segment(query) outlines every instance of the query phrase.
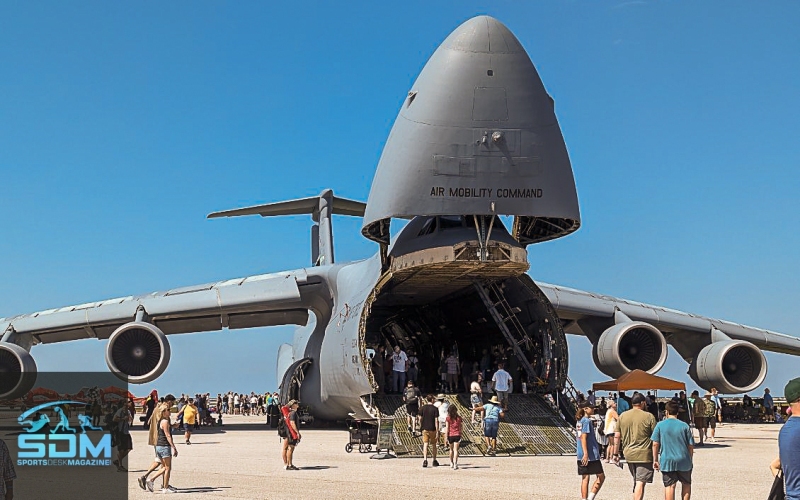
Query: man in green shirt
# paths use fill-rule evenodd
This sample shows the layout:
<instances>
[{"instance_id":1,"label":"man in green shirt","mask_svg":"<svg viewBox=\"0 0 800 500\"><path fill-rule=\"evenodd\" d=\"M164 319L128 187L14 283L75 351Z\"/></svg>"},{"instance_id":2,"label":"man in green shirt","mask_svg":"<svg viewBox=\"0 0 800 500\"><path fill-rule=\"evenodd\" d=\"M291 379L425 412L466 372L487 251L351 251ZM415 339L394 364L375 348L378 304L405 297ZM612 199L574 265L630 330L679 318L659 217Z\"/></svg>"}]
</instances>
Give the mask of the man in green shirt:
<instances>
[{"instance_id":1,"label":"man in green shirt","mask_svg":"<svg viewBox=\"0 0 800 500\"><path fill-rule=\"evenodd\" d=\"M631 410L619 415L619 427L615 435L622 449L627 462L629 470L634 480L633 500L643 500L646 483L652 483L654 474L651 437L656 425L656 421L653 415L646 411L646 404L644 396L637 394L631 400Z\"/></svg>"}]
</instances>

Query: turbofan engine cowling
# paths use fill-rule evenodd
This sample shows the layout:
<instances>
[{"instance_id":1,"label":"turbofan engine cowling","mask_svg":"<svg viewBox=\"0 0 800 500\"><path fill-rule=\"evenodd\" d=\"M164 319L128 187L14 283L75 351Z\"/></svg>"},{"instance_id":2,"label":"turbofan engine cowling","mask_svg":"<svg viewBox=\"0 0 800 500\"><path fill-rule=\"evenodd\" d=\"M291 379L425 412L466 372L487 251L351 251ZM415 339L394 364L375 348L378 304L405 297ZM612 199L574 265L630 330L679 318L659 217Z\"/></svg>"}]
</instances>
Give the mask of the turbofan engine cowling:
<instances>
[{"instance_id":1,"label":"turbofan engine cowling","mask_svg":"<svg viewBox=\"0 0 800 500\"><path fill-rule=\"evenodd\" d=\"M165 370L168 364L171 352L169 343L165 334L157 327L150 323L134 321L123 325L116 329L110 337L106 351L106 362L110 370L121 379L130 383L139 384L149 382L160 376Z\"/></svg>"},{"instance_id":2,"label":"turbofan engine cowling","mask_svg":"<svg viewBox=\"0 0 800 500\"><path fill-rule=\"evenodd\" d=\"M36 380L37 370L36 364L32 356L23 348L15 344L7 342L0 342L0 400L15 399L23 396L32 389Z\"/></svg>"},{"instance_id":3,"label":"turbofan engine cowling","mask_svg":"<svg viewBox=\"0 0 800 500\"><path fill-rule=\"evenodd\" d=\"M655 326L639 321L631 321L617 324L605 330L594 347L594 353L595 362L599 370L611 377L616 378L635 369L639 369L651 373L655 373L661 369L666 362L667 352L666 340L661 332Z\"/></svg>"},{"instance_id":4,"label":"turbofan engine cowling","mask_svg":"<svg viewBox=\"0 0 800 500\"><path fill-rule=\"evenodd\" d=\"M713 387L722 393L744 393L754 390L763 383L767 373L767 363L762 351L752 343L741 340L727 340L712 343L701 350L690 367L689 374L702 388L709 390Z\"/></svg>"}]
</instances>

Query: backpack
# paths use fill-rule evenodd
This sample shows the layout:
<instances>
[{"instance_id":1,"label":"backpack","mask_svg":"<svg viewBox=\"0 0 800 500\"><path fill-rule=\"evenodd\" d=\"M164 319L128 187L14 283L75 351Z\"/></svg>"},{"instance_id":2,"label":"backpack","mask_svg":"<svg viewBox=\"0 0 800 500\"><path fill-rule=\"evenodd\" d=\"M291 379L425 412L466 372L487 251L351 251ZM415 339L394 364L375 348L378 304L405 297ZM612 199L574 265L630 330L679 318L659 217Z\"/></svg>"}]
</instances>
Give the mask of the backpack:
<instances>
[{"instance_id":1,"label":"backpack","mask_svg":"<svg viewBox=\"0 0 800 500\"><path fill-rule=\"evenodd\" d=\"M287 438L289 434L288 433L288 429L284 418L281 416L278 423L277 428L277 432L279 437L283 438Z\"/></svg>"}]
</instances>

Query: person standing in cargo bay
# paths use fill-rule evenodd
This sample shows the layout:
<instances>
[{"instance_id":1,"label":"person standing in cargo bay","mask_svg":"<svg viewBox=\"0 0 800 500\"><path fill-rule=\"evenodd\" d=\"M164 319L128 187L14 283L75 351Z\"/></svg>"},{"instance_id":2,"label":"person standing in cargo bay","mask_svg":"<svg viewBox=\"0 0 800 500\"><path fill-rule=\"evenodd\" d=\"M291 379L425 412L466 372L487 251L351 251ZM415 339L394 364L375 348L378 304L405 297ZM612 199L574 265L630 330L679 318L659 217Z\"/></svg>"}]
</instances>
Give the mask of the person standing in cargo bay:
<instances>
[{"instance_id":1,"label":"person standing in cargo bay","mask_svg":"<svg viewBox=\"0 0 800 500\"><path fill-rule=\"evenodd\" d=\"M392 391L399 394L404 388L406 383L406 373L408 369L408 358L405 352L401 350L400 346L396 344L392 358L393 367L392 376Z\"/></svg>"}]
</instances>

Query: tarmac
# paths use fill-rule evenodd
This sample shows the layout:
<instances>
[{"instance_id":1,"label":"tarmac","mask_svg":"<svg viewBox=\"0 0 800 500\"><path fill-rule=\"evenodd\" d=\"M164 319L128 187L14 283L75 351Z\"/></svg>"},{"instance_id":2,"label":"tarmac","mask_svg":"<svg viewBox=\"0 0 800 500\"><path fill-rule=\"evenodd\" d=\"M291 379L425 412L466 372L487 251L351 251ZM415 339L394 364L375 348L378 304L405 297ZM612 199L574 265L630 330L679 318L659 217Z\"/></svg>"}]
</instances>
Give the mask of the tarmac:
<instances>
[{"instance_id":1,"label":"tarmac","mask_svg":"<svg viewBox=\"0 0 800 500\"><path fill-rule=\"evenodd\" d=\"M192 436L192 446L185 445L181 433L174 436L180 455L173 460L172 485L182 494L179 498L236 499L343 499L390 498L394 500L435 498L580 499L575 456L462 457L457 471L450 469L448 457L440 458L440 468L422 468L421 460L415 458L371 459L374 453L345 452L350 434L345 430L304 430L293 460L299 471L284 471L280 455L281 444L275 430L265 425L262 417L226 416L224 427L202 428ZM727 424L717 429L718 441L697 449L693 477L693 499L744 499L766 497L773 480L767 466L777 454L777 435L781 424ZM154 494L139 489L137 478L152 462L153 450L147 444L147 434L138 424L133 432L134 449L130 456L129 499L145 499ZM632 480L627 470L604 463L607 479L597 499L631 499ZM654 483L647 486L645 499L664 499L661 475L657 472Z\"/></svg>"}]
</instances>

